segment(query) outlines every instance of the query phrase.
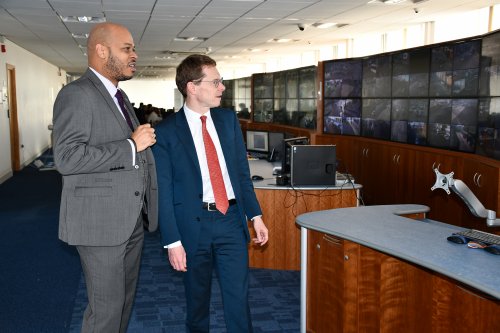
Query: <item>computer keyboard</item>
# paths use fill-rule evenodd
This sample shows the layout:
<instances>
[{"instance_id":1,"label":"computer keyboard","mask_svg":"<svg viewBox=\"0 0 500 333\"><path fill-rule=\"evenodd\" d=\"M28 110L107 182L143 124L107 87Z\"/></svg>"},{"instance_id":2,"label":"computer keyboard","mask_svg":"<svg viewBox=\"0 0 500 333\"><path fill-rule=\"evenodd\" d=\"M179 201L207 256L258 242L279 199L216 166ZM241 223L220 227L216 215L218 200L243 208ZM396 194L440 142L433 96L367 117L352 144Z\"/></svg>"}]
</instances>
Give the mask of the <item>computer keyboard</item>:
<instances>
[{"instance_id":1,"label":"computer keyboard","mask_svg":"<svg viewBox=\"0 0 500 333\"><path fill-rule=\"evenodd\" d=\"M266 159L268 156L268 154L266 153L251 152L247 155L251 158L262 159Z\"/></svg>"},{"instance_id":2,"label":"computer keyboard","mask_svg":"<svg viewBox=\"0 0 500 333\"><path fill-rule=\"evenodd\" d=\"M466 238L470 241L474 241L482 243L486 245L500 245L500 235L497 235L477 230L473 229L472 229L467 230L459 232L453 234L458 235L460 235Z\"/></svg>"}]
</instances>

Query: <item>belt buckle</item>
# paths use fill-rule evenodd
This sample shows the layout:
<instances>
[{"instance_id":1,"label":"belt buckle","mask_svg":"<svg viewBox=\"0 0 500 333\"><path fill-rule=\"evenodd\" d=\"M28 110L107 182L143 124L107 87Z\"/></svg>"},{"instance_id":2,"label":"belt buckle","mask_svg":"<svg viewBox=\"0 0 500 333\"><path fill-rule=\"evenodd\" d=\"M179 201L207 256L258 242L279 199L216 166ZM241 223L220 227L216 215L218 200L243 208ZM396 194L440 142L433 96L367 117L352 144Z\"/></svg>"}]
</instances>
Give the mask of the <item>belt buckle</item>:
<instances>
[{"instance_id":1,"label":"belt buckle","mask_svg":"<svg viewBox=\"0 0 500 333\"><path fill-rule=\"evenodd\" d=\"M214 203L207 203L207 211L217 211L216 204ZM213 206L213 209L211 209L211 206Z\"/></svg>"}]
</instances>

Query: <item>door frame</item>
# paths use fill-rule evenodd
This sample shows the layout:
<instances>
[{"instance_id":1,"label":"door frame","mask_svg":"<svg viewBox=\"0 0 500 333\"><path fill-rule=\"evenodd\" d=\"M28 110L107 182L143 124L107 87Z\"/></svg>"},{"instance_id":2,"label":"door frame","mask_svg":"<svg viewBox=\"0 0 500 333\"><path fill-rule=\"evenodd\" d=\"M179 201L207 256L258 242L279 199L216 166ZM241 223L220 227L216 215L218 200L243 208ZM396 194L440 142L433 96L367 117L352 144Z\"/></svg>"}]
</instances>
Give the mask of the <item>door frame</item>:
<instances>
[{"instance_id":1,"label":"door frame","mask_svg":"<svg viewBox=\"0 0 500 333\"><path fill-rule=\"evenodd\" d=\"M7 78L8 100L8 110L10 130L11 161L12 171L21 171L20 150L19 127L18 124L17 100L16 87L16 79L15 66L6 63Z\"/></svg>"}]
</instances>

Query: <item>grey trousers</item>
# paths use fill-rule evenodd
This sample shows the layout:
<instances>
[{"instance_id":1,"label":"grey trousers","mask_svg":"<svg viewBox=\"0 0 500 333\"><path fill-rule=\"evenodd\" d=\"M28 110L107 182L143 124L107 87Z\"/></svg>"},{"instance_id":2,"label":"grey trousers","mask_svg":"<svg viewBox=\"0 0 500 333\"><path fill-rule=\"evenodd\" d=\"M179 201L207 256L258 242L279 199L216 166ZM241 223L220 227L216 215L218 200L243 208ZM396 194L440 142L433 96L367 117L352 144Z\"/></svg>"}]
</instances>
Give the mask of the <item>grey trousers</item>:
<instances>
[{"instance_id":1,"label":"grey trousers","mask_svg":"<svg viewBox=\"0 0 500 333\"><path fill-rule=\"evenodd\" d=\"M143 220L139 217L137 224L129 240L119 246L76 246L79 254L85 278L88 298L88 304L83 316L82 333L112 333L117 332L126 333L134 299L139 272L144 237Z\"/></svg>"}]
</instances>

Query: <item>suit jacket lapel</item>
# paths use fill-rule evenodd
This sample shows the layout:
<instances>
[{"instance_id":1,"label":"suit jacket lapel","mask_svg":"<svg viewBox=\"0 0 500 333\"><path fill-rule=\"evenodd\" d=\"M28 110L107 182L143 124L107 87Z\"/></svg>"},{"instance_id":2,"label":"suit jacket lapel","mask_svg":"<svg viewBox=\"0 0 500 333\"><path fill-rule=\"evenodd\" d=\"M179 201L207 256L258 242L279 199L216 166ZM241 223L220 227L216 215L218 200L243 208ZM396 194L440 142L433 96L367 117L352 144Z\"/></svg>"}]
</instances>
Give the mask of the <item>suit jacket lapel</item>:
<instances>
[{"instance_id":1,"label":"suit jacket lapel","mask_svg":"<svg viewBox=\"0 0 500 333\"><path fill-rule=\"evenodd\" d=\"M123 116L120 111L117 107L113 99L104 85L96 75L88 68L84 75L86 77L93 83L96 89L101 95L106 102L109 109L115 117L118 123L128 136L131 132L131 131ZM128 102L128 97L127 100Z\"/></svg>"},{"instance_id":2,"label":"suit jacket lapel","mask_svg":"<svg viewBox=\"0 0 500 333\"><path fill-rule=\"evenodd\" d=\"M194 165L198 171L201 180L201 171L199 165L197 153L187 120L183 107L176 113L176 120L177 134L179 139L184 147L185 151L189 156Z\"/></svg>"},{"instance_id":3,"label":"suit jacket lapel","mask_svg":"<svg viewBox=\"0 0 500 333\"><path fill-rule=\"evenodd\" d=\"M228 136L229 134L225 129L226 127L224 121L224 117L221 116L221 112L219 112L215 109L211 109L211 116L214 123L221 146L226 162L226 164L229 163L226 155L227 155L231 148L233 139Z\"/></svg>"}]
</instances>

